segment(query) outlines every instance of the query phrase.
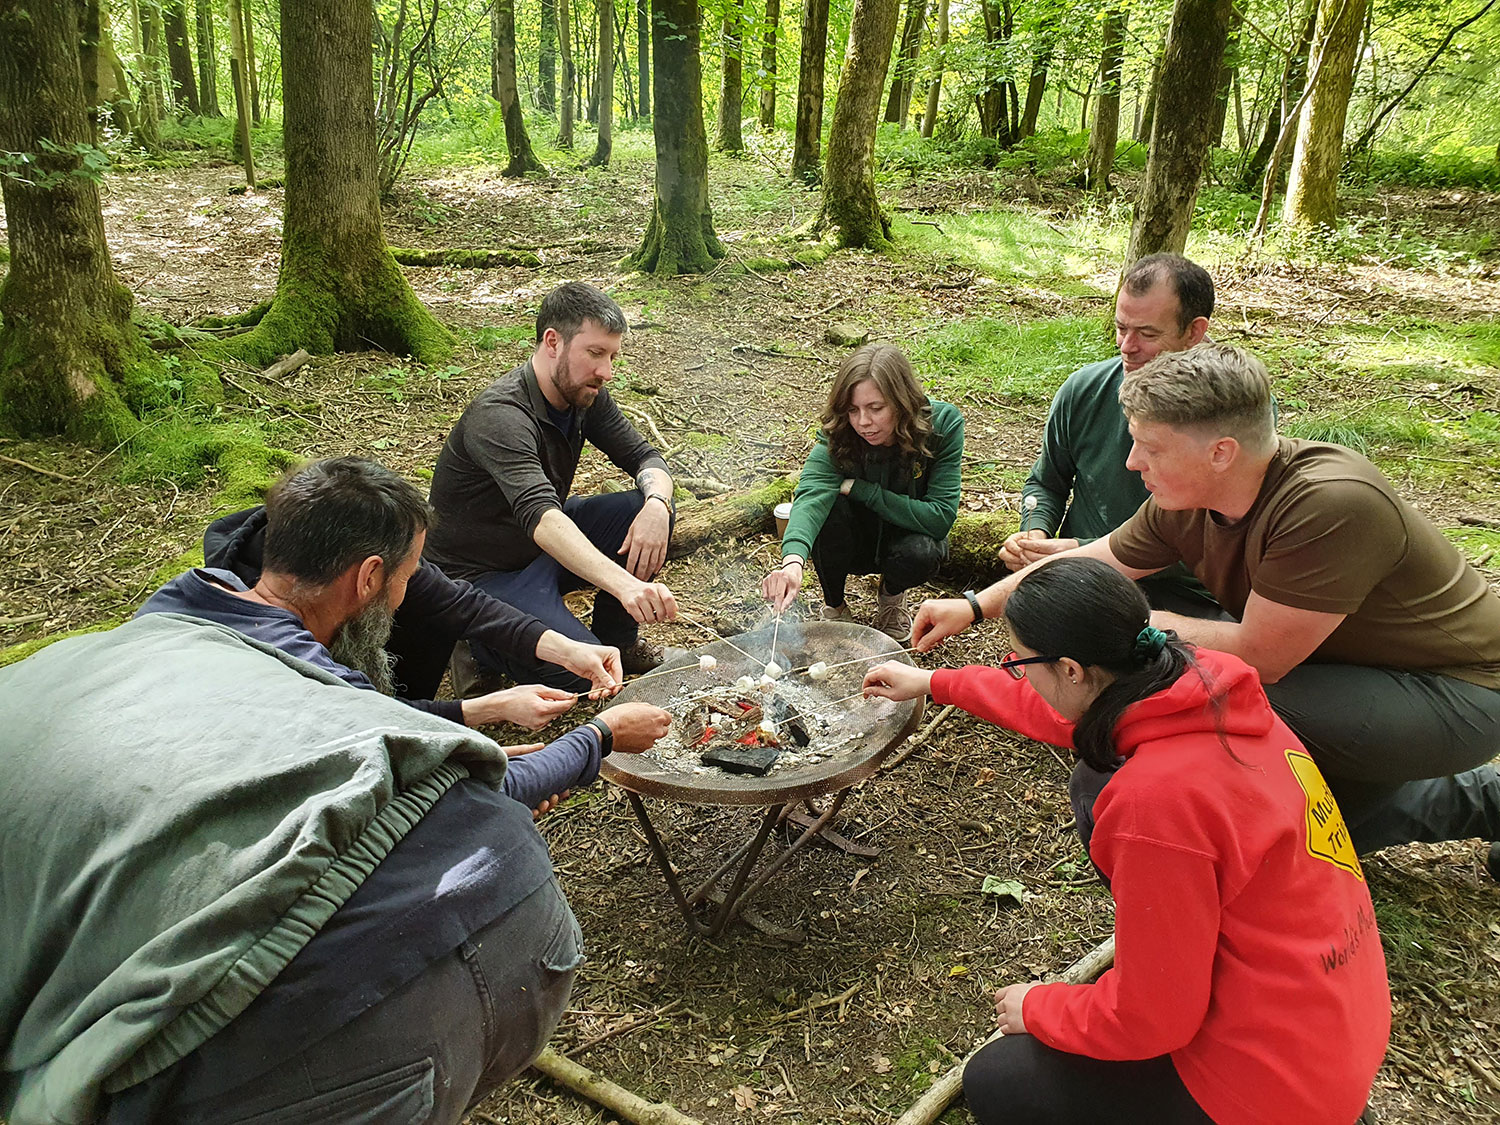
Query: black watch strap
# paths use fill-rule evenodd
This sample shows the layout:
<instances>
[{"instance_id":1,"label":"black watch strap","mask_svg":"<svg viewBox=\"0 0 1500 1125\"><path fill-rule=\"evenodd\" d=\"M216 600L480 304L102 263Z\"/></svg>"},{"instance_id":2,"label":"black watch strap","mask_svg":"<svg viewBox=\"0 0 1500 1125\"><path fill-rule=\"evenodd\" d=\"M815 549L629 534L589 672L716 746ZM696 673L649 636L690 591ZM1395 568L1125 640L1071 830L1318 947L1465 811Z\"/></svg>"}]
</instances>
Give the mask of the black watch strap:
<instances>
[{"instance_id":1,"label":"black watch strap","mask_svg":"<svg viewBox=\"0 0 1500 1125\"><path fill-rule=\"evenodd\" d=\"M592 727L599 733L601 741L601 758L610 754L613 748L613 733L608 724L601 719L596 717L588 721L587 725Z\"/></svg>"},{"instance_id":2,"label":"black watch strap","mask_svg":"<svg viewBox=\"0 0 1500 1125\"><path fill-rule=\"evenodd\" d=\"M964 591L963 596L968 602L971 608L973 615L973 623L978 624L984 622L984 613L974 590Z\"/></svg>"}]
</instances>

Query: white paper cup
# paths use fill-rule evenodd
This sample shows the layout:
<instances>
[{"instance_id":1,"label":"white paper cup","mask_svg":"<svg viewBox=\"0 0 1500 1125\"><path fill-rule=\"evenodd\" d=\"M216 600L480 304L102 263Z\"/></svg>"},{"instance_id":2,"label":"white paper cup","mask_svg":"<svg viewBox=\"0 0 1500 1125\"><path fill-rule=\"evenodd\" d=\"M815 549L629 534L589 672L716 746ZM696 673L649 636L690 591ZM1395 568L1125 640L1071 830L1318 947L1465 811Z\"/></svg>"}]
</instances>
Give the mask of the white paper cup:
<instances>
[{"instance_id":1,"label":"white paper cup","mask_svg":"<svg viewBox=\"0 0 1500 1125\"><path fill-rule=\"evenodd\" d=\"M784 502L775 506L773 513L776 523L778 538L785 536L792 507L791 502Z\"/></svg>"}]
</instances>

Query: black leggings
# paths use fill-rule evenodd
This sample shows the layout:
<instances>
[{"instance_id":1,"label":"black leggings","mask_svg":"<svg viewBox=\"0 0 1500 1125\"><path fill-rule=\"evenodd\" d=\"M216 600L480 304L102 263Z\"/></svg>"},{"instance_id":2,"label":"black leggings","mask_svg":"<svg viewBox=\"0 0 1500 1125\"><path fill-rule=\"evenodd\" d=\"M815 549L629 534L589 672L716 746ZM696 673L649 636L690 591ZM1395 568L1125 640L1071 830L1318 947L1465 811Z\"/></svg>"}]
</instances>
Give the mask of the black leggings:
<instances>
[{"instance_id":1,"label":"black leggings","mask_svg":"<svg viewBox=\"0 0 1500 1125\"><path fill-rule=\"evenodd\" d=\"M886 523L867 507L844 496L837 496L811 549L811 560L817 572L827 606L845 605L845 585L848 575L878 573L882 576L881 593L895 595L933 579L948 553L947 539L939 540Z\"/></svg>"},{"instance_id":2,"label":"black leggings","mask_svg":"<svg viewBox=\"0 0 1500 1125\"><path fill-rule=\"evenodd\" d=\"M1211 1125L1211 1120L1184 1087L1168 1056L1139 1061L1105 1061L1055 1050L1024 1034L1005 1036L986 1045L964 1066L963 1085L968 1107L980 1125L1083 1125L1106 1122L1116 1125Z\"/></svg>"}]
</instances>

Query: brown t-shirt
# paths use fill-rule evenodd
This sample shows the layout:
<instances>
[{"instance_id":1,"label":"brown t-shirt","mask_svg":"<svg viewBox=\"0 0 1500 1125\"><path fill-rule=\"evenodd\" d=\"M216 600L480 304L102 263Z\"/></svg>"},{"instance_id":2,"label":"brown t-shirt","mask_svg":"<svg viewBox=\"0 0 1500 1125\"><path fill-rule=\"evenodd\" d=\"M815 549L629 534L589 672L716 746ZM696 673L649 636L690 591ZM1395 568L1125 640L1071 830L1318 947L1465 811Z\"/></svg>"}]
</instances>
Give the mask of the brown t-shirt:
<instances>
[{"instance_id":1,"label":"brown t-shirt","mask_svg":"<svg viewBox=\"0 0 1500 1125\"><path fill-rule=\"evenodd\" d=\"M1166 511L1151 498L1109 538L1114 556L1130 568L1152 570L1183 560L1229 613L1241 618L1250 591L1284 606L1347 616L1309 659L1321 662L1431 670L1487 687L1500 688L1500 599L1438 529L1399 498L1379 471L1365 457L1338 445L1281 438L1253 507L1234 523L1206 509Z\"/></svg>"}]
</instances>

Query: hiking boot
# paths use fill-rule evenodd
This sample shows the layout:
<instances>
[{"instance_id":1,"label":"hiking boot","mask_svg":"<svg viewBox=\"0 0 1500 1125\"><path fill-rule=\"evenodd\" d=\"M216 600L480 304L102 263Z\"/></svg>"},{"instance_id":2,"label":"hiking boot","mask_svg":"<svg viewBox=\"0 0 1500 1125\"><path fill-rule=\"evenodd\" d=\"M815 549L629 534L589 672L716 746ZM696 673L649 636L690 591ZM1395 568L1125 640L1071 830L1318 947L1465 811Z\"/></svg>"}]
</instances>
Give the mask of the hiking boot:
<instances>
[{"instance_id":1,"label":"hiking boot","mask_svg":"<svg viewBox=\"0 0 1500 1125\"><path fill-rule=\"evenodd\" d=\"M890 595L882 591L877 593L877 610L873 623L874 627L902 645L907 644L911 637L912 619L907 609L905 593Z\"/></svg>"},{"instance_id":2,"label":"hiking boot","mask_svg":"<svg viewBox=\"0 0 1500 1125\"><path fill-rule=\"evenodd\" d=\"M639 637L634 644L621 650L621 664L623 672L627 675L639 675L650 671L665 662L676 659L687 654L687 649L674 646L663 646Z\"/></svg>"},{"instance_id":3,"label":"hiking boot","mask_svg":"<svg viewBox=\"0 0 1500 1125\"><path fill-rule=\"evenodd\" d=\"M1493 881L1500 882L1500 840L1489 844L1486 856L1486 867Z\"/></svg>"},{"instance_id":4,"label":"hiking boot","mask_svg":"<svg viewBox=\"0 0 1500 1125\"><path fill-rule=\"evenodd\" d=\"M825 605L820 612L821 619L825 621L856 623L857 619L850 608L846 605L832 606Z\"/></svg>"},{"instance_id":5,"label":"hiking boot","mask_svg":"<svg viewBox=\"0 0 1500 1125\"><path fill-rule=\"evenodd\" d=\"M460 640L455 643L448 668L453 698L461 700L487 694L500 689L501 676L480 666L474 657L467 641Z\"/></svg>"}]
</instances>

